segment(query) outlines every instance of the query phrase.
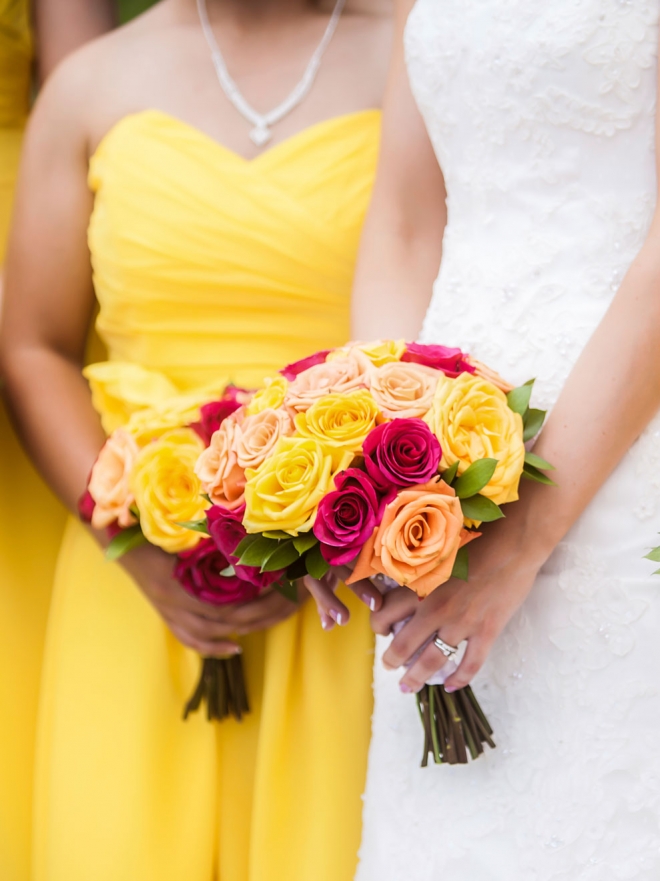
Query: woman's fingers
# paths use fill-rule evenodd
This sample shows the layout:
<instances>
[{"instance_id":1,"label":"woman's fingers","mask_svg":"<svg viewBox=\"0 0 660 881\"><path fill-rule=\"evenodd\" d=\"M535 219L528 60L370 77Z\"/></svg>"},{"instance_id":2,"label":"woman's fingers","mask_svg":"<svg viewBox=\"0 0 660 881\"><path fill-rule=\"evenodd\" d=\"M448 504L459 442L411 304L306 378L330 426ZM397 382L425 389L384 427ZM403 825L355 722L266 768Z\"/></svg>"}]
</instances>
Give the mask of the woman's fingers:
<instances>
[{"instance_id":1,"label":"woman's fingers","mask_svg":"<svg viewBox=\"0 0 660 881\"><path fill-rule=\"evenodd\" d=\"M405 693L418 692L428 680L442 668L447 663L447 659L432 641L422 652L416 660L407 670L405 674L400 681L400 688Z\"/></svg>"},{"instance_id":2,"label":"woman's fingers","mask_svg":"<svg viewBox=\"0 0 660 881\"><path fill-rule=\"evenodd\" d=\"M237 634L242 634L263 629L288 617L297 610L298 605L285 597L278 591L273 590L263 596L251 602L236 606L232 606L228 611L227 623L231 624Z\"/></svg>"},{"instance_id":3,"label":"woman's fingers","mask_svg":"<svg viewBox=\"0 0 660 881\"><path fill-rule=\"evenodd\" d=\"M204 656L217 657L240 654L241 650L240 646L230 640L218 641L207 641L193 636L189 631L173 622L168 622L168 626L173 634L182 644Z\"/></svg>"},{"instance_id":4,"label":"woman's fingers","mask_svg":"<svg viewBox=\"0 0 660 881\"><path fill-rule=\"evenodd\" d=\"M477 635L469 639L464 656L455 673L448 677L444 688L450 693L468 685L481 668L490 650L493 640Z\"/></svg>"},{"instance_id":5,"label":"woman's fingers","mask_svg":"<svg viewBox=\"0 0 660 881\"><path fill-rule=\"evenodd\" d=\"M407 588L400 587L387 592L382 599L381 607L371 615L371 626L375 633L386 636L390 634L394 625L413 615L419 607L419 603L415 594Z\"/></svg>"},{"instance_id":6,"label":"woman's fingers","mask_svg":"<svg viewBox=\"0 0 660 881\"><path fill-rule=\"evenodd\" d=\"M335 591L340 582L338 576L335 571L331 569L320 579L316 579L308 575L304 579L305 586L315 600L321 621L325 629L331 629L335 623L342 625L347 624L350 618L349 609L335 596Z\"/></svg>"}]
</instances>

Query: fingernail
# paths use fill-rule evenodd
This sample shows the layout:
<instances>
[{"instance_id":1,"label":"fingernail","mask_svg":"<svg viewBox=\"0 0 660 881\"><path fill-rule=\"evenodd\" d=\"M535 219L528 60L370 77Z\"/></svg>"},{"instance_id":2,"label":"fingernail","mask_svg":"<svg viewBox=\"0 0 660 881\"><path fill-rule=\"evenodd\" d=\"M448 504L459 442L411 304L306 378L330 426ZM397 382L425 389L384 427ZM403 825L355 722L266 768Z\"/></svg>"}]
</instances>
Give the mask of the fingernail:
<instances>
[{"instance_id":1,"label":"fingernail","mask_svg":"<svg viewBox=\"0 0 660 881\"><path fill-rule=\"evenodd\" d=\"M332 608L329 612L330 617L339 625L342 626L343 624L343 617L342 613Z\"/></svg>"},{"instance_id":2,"label":"fingernail","mask_svg":"<svg viewBox=\"0 0 660 881\"><path fill-rule=\"evenodd\" d=\"M449 694L453 693L457 691L457 687L453 686L449 685L451 686L445 686L445 692Z\"/></svg>"},{"instance_id":3,"label":"fingernail","mask_svg":"<svg viewBox=\"0 0 660 881\"><path fill-rule=\"evenodd\" d=\"M331 630L334 626L334 621L329 618L325 613L321 613L321 622L322 628L326 631Z\"/></svg>"},{"instance_id":4,"label":"fingernail","mask_svg":"<svg viewBox=\"0 0 660 881\"><path fill-rule=\"evenodd\" d=\"M233 655L237 655L242 654L242 647L238 646L236 646L231 649Z\"/></svg>"},{"instance_id":5,"label":"fingernail","mask_svg":"<svg viewBox=\"0 0 660 881\"><path fill-rule=\"evenodd\" d=\"M369 607L371 611L375 611L376 607L376 601L374 597L367 593L363 593L361 597L362 601Z\"/></svg>"},{"instance_id":6,"label":"fingernail","mask_svg":"<svg viewBox=\"0 0 660 881\"><path fill-rule=\"evenodd\" d=\"M400 691L405 694L409 694L413 691L411 687L404 682L401 682L399 685Z\"/></svg>"}]
</instances>

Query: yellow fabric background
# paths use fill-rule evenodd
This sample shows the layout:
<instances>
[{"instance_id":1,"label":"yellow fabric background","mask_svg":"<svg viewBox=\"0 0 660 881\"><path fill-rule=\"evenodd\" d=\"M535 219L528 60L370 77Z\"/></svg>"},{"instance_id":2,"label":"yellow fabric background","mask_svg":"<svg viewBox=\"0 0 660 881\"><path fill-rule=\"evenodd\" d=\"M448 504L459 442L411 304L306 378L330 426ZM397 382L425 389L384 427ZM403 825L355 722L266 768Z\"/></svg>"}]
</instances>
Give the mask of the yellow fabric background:
<instances>
[{"instance_id":1,"label":"yellow fabric background","mask_svg":"<svg viewBox=\"0 0 660 881\"><path fill-rule=\"evenodd\" d=\"M371 712L372 641L366 608L351 599L352 625L324 634L312 602L285 623L244 640L244 658L253 710L246 722L209 725L199 714L184 724L180 711L198 676L199 660L171 637L160 619L117 565L108 563L81 526L71 520L59 560L49 632L40 731L35 849L37 881L349 881L355 872ZM154 110L126 117L104 139L90 165L90 184L96 195L89 236L100 314L96 325L109 351L109 363L95 369L97 399L113 407L136 391L124 382L136 365L185 393L213 380L254 386L287 362L346 341L349 333L349 297L360 231L374 177L380 114L371 110L318 124L248 163L184 123Z\"/></svg>"}]
</instances>

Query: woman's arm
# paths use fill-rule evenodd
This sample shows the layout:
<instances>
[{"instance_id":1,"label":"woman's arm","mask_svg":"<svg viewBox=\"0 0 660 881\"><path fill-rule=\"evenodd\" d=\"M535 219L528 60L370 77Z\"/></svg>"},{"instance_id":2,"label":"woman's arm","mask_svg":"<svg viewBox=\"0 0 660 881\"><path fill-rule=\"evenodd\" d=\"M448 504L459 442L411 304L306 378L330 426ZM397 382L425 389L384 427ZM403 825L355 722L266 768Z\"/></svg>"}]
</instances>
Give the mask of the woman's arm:
<instances>
[{"instance_id":1,"label":"woman's arm","mask_svg":"<svg viewBox=\"0 0 660 881\"><path fill-rule=\"evenodd\" d=\"M111 0L33 0L33 15L36 38L36 51L39 79L42 83L64 57L77 48L92 39L112 29L116 23L115 1Z\"/></svg>"},{"instance_id":2,"label":"woman's arm","mask_svg":"<svg viewBox=\"0 0 660 881\"><path fill-rule=\"evenodd\" d=\"M439 269L446 214L444 181L424 124L410 89L404 56L403 31L414 0L400 0L397 5L397 17L392 64L384 101L383 126L380 157L373 196L363 233L354 286L352 305L353 320L352 335L354 339L397 338L417 339Z\"/></svg>"},{"instance_id":3,"label":"woman's arm","mask_svg":"<svg viewBox=\"0 0 660 881\"><path fill-rule=\"evenodd\" d=\"M19 433L43 476L73 512L104 439L100 421L92 407L89 389L80 371L94 300L86 232L93 201L87 186L88 145L84 122L94 99L94 57L87 48L64 62L47 82L29 123L18 187L17 202L6 267L6 301L0 337L1 367L4 371L8 399ZM218 609L201 603L186 594L172 578L173 558L154 547L142 547L122 557L122 563L180 641L203 654L222 654L239 650L227 637L272 625L291 614L296 607L277 592L242 607ZM102 545L104 535L95 534Z\"/></svg>"},{"instance_id":4,"label":"woman's arm","mask_svg":"<svg viewBox=\"0 0 660 881\"><path fill-rule=\"evenodd\" d=\"M374 617L377 632L388 633L392 622L414 611L414 617L394 640L383 658L388 667L402 666L435 631L450 645L467 638L470 644L461 667L446 683L453 689L467 685L482 664L492 644L531 589L540 568L660 407L660 213L658 209L644 246L630 268L609 309L580 356L534 449L555 466L556 489L527 483L519 503L509 506L506 519L490 525L487 534L475 544L471 556L471 572L468 584L449 582L420 604L398 592ZM432 644L401 680L405 687L416 691L441 666L442 656Z\"/></svg>"}]
</instances>

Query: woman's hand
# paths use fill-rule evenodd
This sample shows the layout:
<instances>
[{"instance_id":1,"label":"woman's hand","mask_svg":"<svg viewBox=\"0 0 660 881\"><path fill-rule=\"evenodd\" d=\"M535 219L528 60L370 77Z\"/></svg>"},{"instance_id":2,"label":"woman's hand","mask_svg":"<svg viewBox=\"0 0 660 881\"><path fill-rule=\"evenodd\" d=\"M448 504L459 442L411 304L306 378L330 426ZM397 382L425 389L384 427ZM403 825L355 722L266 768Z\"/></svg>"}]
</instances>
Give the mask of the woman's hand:
<instances>
[{"instance_id":1,"label":"woman's hand","mask_svg":"<svg viewBox=\"0 0 660 881\"><path fill-rule=\"evenodd\" d=\"M336 597L335 593L340 583L345 582L352 572L352 566L332 567L322 579L318 580L307 575L303 580L306 588L316 601L317 609L323 629L328 630L332 629L336 623L342 626L346 625L351 617L348 608ZM381 608L383 600L381 593L368 579L364 579L348 586L363 603L373 612Z\"/></svg>"},{"instance_id":2,"label":"woman's hand","mask_svg":"<svg viewBox=\"0 0 660 881\"><path fill-rule=\"evenodd\" d=\"M383 663L389 670L403 666L431 639L437 635L450 646L457 646L467 639L467 648L458 669L445 682L446 691L454 691L469 684L482 665L495 640L531 590L541 563L530 554L526 556L519 550L522 545L517 542L496 541L492 533L480 539L471 548L471 572L468 582L451 579L420 602L410 590L402 587L386 595L382 609L372 614L372 626L377 634L388 635L394 624L410 616L409 620L395 637L383 656ZM407 670L400 683L403 692L417 692L448 660L432 641ZM502 530L497 530L501 540L507 535Z\"/></svg>"},{"instance_id":3,"label":"woman's hand","mask_svg":"<svg viewBox=\"0 0 660 881\"><path fill-rule=\"evenodd\" d=\"M271 591L252 602L239 605L215 606L201 602L184 591L172 575L175 561L172 556L153 546L144 546L129 552L120 562L167 624L170 630L181 643L205 656L222 656L241 653L241 648L232 637L254 631L267 629L292 615L299 607L276 591ZM299 599L305 595L301 589Z\"/></svg>"}]
</instances>

